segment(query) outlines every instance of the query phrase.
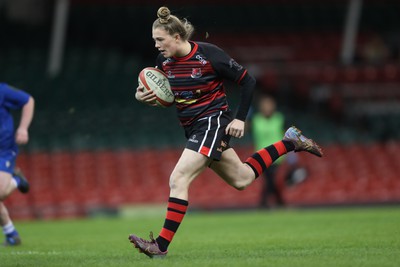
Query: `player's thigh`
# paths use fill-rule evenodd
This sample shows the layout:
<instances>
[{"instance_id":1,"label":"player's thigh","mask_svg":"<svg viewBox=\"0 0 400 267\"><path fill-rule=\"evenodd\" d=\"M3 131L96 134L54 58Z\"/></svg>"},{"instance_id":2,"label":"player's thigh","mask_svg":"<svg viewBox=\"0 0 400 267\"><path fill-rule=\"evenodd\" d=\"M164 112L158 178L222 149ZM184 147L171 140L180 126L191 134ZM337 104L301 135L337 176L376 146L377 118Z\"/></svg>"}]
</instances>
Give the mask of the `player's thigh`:
<instances>
[{"instance_id":1,"label":"player's thigh","mask_svg":"<svg viewBox=\"0 0 400 267\"><path fill-rule=\"evenodd\" d=\"M182 182L189 183L205 169L208 165L210 160L205 156L199 153L189 149L184 149L171 175L170 182Z\"/></svg>"},{"instance_id":2,"label":"player's thigh","mask_svg":"<svg viewBox=\"0 0 400 267\"><path fill-rule=\"evenodd\" d=\"M11 190L9 190L11 183L12 175L9 173L4 171L0 171L0 200L6 196L9 192Z\"/></svg>"},{"instance_id":3,"label":"player's thigh","mask_svg":"<svg viewBox=\"0 0 400 267\"><path fill-rule=\"evenodd\" d=\"M213 161L210 167L213 171L217 173L221 178L227 182L227 183L236 187L242 187L240 186L235 186L238 185L242 182L246 183L254 180L254 173L250 167L246 164L244 164L238 156L234 149L230 148L223 152L220 161Z\"/></svg>"}]
</instances>

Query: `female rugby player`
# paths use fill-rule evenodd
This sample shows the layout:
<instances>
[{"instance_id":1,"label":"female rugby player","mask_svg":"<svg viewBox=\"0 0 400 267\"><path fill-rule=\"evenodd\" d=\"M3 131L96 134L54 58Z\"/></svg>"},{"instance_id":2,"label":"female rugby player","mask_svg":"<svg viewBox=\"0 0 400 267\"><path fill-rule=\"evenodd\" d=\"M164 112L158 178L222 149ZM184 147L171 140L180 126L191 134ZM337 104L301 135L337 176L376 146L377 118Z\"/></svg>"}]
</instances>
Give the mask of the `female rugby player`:
<instances>
[{"instance_id":1,"label":"female rugby player","mask_svg":"<svg viewBox=\"0 0 400 267\"><path fill-rule=\"evenodd\" d=\"M4 245L8 246L12 246L21 244L21 239L11 220L6 207L3 202L16 188L23 193L29 192L29 184L23 176L21 172L14 170L16 157L18 152L18 144L25 144L29 141L28 129L32 119L34 111L34 100L31 96L24 92L16 89L4 83L0 83L0 225L2 226L5 237ZM10 113L10 109L22 109L21 117L18 128L14 131L13 119Z\"/></svg>"},{"instance_id":2,"label":"female rugby player","mask_svg":"<svg viewBox=\"0 0 400 267\"><path fill-rule=\"evenodd\" d=\"M166 256L168 247L185 215L188 205L188 190L191 183L205 168L209 167L221 177L228 184L239 190L243 190L249 185L280 156L291 151L306 151L321 157L323 153L316 143L302 135L300 131L294 127L289 128L284 135L283 140L262 149L251 156L243 163L235 152L229 145L230 137L240 138L244 136L245 122L255 86L255 80L244 68L217 46L207 43L189 41L194 29L188 20L182 20L171 14L169 8L162 7L157 11L158 18L154 22L152 28L152 36L160 53L156 61L157 67L165 72L167 76L174 94L179 120L185 131L187 144L170 177L170 194L165 222L158 237L154 239L151 232L149 241L133 235L129 235L129 240L141 252L152 258ZM241 99L237 112L233 115L228 105L223 84L224 79L230 80L237 83L241 86ZM154 106L155 96L154 91L147 91L139 85L135 96L138 101Z\"/></svg>"}]
</instances>

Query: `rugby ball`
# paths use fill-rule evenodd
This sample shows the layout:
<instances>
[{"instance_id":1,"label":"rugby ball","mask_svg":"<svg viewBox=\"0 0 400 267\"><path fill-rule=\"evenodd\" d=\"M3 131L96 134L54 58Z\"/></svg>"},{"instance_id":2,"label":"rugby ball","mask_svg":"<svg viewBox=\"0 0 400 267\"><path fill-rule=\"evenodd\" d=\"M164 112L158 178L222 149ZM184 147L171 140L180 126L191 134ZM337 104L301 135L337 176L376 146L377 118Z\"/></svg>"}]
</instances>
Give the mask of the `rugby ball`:
<instances>
[{"instance_id":1,"label":"rugby ball","mask_svg":"<svg viewBox=\"0 0 400 267\"><path fill-rule=\"evenodd\" d=\"M175 97L172 91L167 77L165 73L160 70L156 68L151 67L147 67L142 70L139 74L138 80L139 84L143 86L147 90L153 90L156 95L156 104L161 107L167 107L171 106L174 102Z\"/></svg>"}]
</instances>

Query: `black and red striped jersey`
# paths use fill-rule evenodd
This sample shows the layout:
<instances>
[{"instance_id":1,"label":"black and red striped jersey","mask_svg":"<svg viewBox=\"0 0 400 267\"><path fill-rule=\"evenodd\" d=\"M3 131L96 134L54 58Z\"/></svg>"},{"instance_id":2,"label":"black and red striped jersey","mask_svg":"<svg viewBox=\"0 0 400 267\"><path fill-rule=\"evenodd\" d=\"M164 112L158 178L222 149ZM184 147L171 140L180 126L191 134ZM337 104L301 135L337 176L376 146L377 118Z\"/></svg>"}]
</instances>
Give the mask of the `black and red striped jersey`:
<instances>
[{"instance_id":1,"label":"black and red striped jersey","mask_svg":"<svg viewBox=\"0 0 400 267\"><path fill-rule=\"evenodd\" d=\"M178 112L178 118L183 126L189 125L200 118L220 111L226 111L229 109L224 87L223 82L224 79L239 83L247 73L246 69L229 56L220 48L212 44L201 42L190 42L192 46L192 50L187 56L178 58L179 57L164 58L161 53L157 58L157 67L165 72L171 85L171 88L175 96L176 107Z\"/></svg>"}]
</instances>

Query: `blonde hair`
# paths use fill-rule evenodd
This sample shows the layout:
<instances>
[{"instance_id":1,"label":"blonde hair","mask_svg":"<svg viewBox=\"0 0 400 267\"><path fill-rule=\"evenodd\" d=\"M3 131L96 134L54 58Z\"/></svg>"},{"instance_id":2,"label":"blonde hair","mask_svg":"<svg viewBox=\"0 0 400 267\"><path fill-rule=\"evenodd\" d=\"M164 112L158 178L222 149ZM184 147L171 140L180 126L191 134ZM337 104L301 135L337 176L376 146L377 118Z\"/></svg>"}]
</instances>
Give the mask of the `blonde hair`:
<instances>
[{"instance_id":1,"label":"blonde hair","mask_svg":"<svg viewBox=\"0 0 400 267\"><path fill-rule=\"evenodd\" d=\"M155 20L153 24L153 29L158 28L162 28L166 31L171 35L175 34L179 34L182 39L186 41L190 39L193 34L194 30L193 26L188 20L184 19L182 20L175 16L171 14L171 12L168 8L163 6L158 9L157 13L158 19Z\"/></svg>"}]
</instances>

